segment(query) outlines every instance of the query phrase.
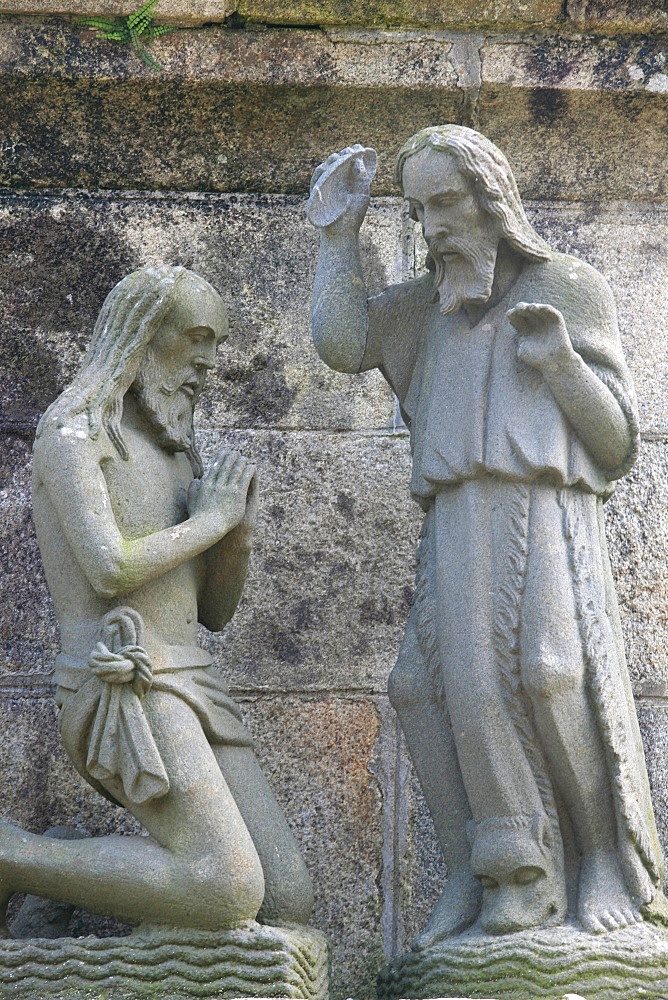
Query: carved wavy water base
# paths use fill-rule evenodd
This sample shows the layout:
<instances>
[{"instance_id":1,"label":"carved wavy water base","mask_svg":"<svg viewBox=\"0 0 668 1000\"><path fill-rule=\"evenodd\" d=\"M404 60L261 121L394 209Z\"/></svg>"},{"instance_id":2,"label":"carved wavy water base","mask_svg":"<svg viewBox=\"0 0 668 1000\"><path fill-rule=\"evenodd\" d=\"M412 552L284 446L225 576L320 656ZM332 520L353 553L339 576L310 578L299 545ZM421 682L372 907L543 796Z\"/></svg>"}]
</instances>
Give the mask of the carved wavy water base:
<instances>
[{"instance_id":1,"label":"carved wavy water base","mask_svg":"<svg viewBox=\"0 0 668 1000\"><path fill-rule=\"evenodd\" d=\"M75 938L15 940L0 941L0 997L42 998L51 997L120 1000L149 997L153 1000L179 1000L189 998L224 1000L241 997L274 998L294 998L298 1000L328 1000L328 950L326 938L317 930L269 927L251 923L233 930L218 932L166 929L140 930L125 938Z\"/></svg>"},{"instance_id":2,"label":"carved wavy water base","mask_svg":"<svg viewBox=\"0 0 668 1000\"><path fill-rule=\"evenodd\" d=\"M424 952L410 952L398 957L381 970L378 979L378 1000L421 999L436 997L495 998L499 1000L553 1000L567 993L577 993L590 1000L626 1000L640 998L647 1000L668 1000L668 931L644 923L603 935L590 935L569 927L499 936L460 936Z\"/></svg>"}]
</instances>

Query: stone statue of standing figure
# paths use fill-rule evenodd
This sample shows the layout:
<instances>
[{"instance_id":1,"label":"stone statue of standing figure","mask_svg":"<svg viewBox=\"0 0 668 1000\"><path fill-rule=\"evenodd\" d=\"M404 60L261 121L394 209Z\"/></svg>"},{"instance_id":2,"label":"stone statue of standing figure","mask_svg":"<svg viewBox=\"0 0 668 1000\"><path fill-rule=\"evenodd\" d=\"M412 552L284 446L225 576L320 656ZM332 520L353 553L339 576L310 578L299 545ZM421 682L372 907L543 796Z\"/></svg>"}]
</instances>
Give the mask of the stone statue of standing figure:
<instances>
[{"instance_id":1,"label":"stone statue of standing figure","mask_svg":"<svg viewBox=\"0 0 668 1000\"><path fill-rule=\"evenodd\" d=\"M194 438L193 409L228 331L225 306L212 285L184 267L145 267L124 278L106 297L80 374L45 413L38 428L34 454L33 499L37 535L61 633L62 650L54 668L61 734L67 751L79 773L105 796L126 807L146 827L149 837L115 836L59 841L0 824L0 901L4 909L13 892L27 892L135 923L218 930L255 918L267 924L306 924L313 906L310 880L288 825L259 767L241 713L197 637L197 623L219 632L233 616L244 587L257 504L257 468L237 452L222 449L206 474Z\"/></svg>"},{"instance_id":2,"label":"stone statue of standing figure","mask_svg":"<svg viewBox=\"0 0 668 1000\"><path fill-rule=\"evenodd\" d=\"M492 935L562 924L569 918L594 935L630 925L663 911L662 860L624 652L603 524L603 503L635 459L639 432L631 377L623 358L613 298L605 279L587 263L552 250L527 221L508 161L497 147L471 128L447 125L422 129L403 146L397 158L395 178L428 243L427 273L368 298L361 268L358 234L368 206L374 151L355 145L331 156L314 172L308 215L320 229L320 249L313 298L313 339L322 360L339 372L380 370L398 397L410 435L413 496L424 511L414 606L389 687L447 864L448 882L416 949L428 948L473 926Z\"/></svg>"}]
</instances>

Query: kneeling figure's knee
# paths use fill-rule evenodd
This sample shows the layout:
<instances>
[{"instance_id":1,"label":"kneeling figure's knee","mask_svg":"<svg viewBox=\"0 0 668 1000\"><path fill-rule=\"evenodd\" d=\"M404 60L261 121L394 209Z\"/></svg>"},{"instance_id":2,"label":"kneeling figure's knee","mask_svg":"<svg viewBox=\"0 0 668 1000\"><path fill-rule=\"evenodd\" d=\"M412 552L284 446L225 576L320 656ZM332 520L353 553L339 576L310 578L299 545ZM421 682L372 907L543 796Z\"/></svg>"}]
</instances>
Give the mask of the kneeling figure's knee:
<instances>
[{"instance_id":1,"label":"kneeling figure's knee","mask_svg":"<svg viewBox=\"0 0 668 1000\"><path fill-rule=\"evenodd\" d=\"M258 854L253 850L235 852L232 864L223 864L219 856L209 854L194 860L189 864L193 905L197 907L199 917L198 924L212 929L234 926L242 921L256 918L265 896L265 881Z\"/></svg>"}]
</instances>

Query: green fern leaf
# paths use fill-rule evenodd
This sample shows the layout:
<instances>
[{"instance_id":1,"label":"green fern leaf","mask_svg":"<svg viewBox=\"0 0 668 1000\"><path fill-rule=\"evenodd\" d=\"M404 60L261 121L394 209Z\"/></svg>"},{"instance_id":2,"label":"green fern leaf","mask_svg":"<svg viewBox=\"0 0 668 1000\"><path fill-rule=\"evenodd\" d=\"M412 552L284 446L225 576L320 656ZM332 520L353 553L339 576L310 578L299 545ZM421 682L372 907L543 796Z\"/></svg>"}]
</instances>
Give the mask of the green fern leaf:
<instances>
[{"instance_id":1,"label":"green fern leaf","mask_svg":"<svg viewBox=\"0 0 668 1000\"><path fill-rule=\"evenodd\" d=\"M96 17L85 17L74 20L78 26L90 27L102 31L111 31L116 30L125 23L123 19L112 19Z\"/></svg>"},{"instance_id":2,"label":"green fern leaf","mask_svg":"<svg viewBox=\"0 0 668 1000\"><path fill-rule=\"evenodd\" d=\"M151 25L144 34L148 40L152 40L173 32L178 30L175 26L161 25Z\"/></svg>"},{"instance_id":3,"label":"green fern leaf","mask_svg":"<svg viewBox=\"0 0 668 1000\"><path fill-rule=\"evenodd\" d=\"M177 30L176 26L162 25L154 25L152 12L160 0L148 0L130 16L117 18L89 17L77 19L76 24L95 29L97 38L130 44L145 64L156 70L161 70L162 66L150 55L142 41L142 35L147 42Z\"/></svg>"},{"instance_id":4,"label":"green fern leaf","mask_svg":"<svg viewBox=\"0 0 668 1000\"><path fill-rule=\"evenodd\" d=\"M157 70L161 70L162 66L154 59L140 40L137 40L138 44L134 47L142 61L151 68Z\"/></svg>"},{"instance_id":5,"label":"green fern leaf","mask_svg":"<svg viewBox=\"0 0 668 1000\"><path fill-rule=\"evenodd\" d=\"M127 17L127 24L130 29L134 29L141 33L144 28L149 25L152 19L151 12L158 2L158 0L148 0L135 12Z\"/></svg>"}]
</instances>

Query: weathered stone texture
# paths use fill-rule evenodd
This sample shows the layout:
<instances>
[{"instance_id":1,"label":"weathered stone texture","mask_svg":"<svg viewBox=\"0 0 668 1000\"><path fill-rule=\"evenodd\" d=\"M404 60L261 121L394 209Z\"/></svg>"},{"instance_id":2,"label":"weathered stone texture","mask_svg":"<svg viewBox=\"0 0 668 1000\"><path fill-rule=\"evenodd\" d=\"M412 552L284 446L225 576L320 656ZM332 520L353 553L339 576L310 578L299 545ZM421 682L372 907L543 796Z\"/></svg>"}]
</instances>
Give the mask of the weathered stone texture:
<instances>
[{"instance_id":1,"label":"weathered stone texture","mask_svg":"<svg viewBox=\"0 0 668 1000\"><path fill-rule=\"evenodd\" d=\"M184 31L164 36L150 49L165 68L159 74L146 67L130 48L94 38L91 32L59 22L47 25L9 20L0 26L0 132L5 136L0 159L0 184L12 187L117 187L156 190L305 192L312 169L327 152L360 138L381 150L378 193L392 192L392 162L396 141L411 114L421 121L459 120L464 96L458 85L461 73L452 62L453 38L358 34L333 38L316 30L236 31L214 27L195 32Z\"/></svg>"},{"instance_id":2,"label":"weathered stone texture","mask_svg":"<svg viewBox=\"0 0 668 1000\"><path fill-rule=\"evenodd\" d=\"M330 429L370 429L390 426L395 412L391 394L377 372L353 379L331 372L317 358L309 340L309 304L317 241L303 215L303 199L259 196L129 197L99 195L92 197L7 196L0 203L0 244L4 265L0 275L2 358L15 377L0 380L0 392L6 416L34 418L69 380L78 365L104 295L121 276L137 266L159 262L181 263L194 267L220 288L230 305L231 333L201 408L200 426L292 427ZM614 289L624 344L638 390L643 432L659 433L668 429L668 405L663 387L668 380L668 333L664 320L668 305L668 291L663 277L668 261L668 216L663 205L539 204L528 205L531 220L555 247L582 257L604 273ZM362 231L362 248L372 292L401 277L413 264L412 236L407 234L402 248L402 219L399 199L376 201ZM424 247L417 252L418 264L424 259Z\"/></svg>"},{"instance_id":3,"label":"weathered stone texture","mask_svg":"<svg viewBox=\"0 0 668 1000\"><path fill-rule=\"evenodd\" d=\"M96 836L117 832L136 833L141 827L128 812L112 805L86 784L74 769L61 745L57 730L56 711L51 692L35 697L26 691L12 695L3 691L0 700L0 716L3 734L11 734L11 739L4 738L0 750L0 785L3 803L2 815L31 831L40 832L51 826L69 825Z\"/></svg>"},{"instance_id":4,"label":"weathered stone texture","mask_svg":"<svg viewBox=\"0 0 668 1000\"><path fill-rule=\"evenodd\" d=\"M379 883L382 860L381 813L383 800L390 790L381 788L371 773L372 758L378 753L379 726L377 709L373 700L330 697L311 700L254 695L241 698L242 709L255 740L261 764L281 803L296 834L315 884L316 906L313 923L330 935L333 951L335 996L373 997L375 973L383 959L379 916L382 906ZM4 734L11 733L11 739L4 738L0 752L0 792L3 802L2 814L31 831L40 832L52 825L69 825L93 835L140 832L140 827L128 812L106 802L81 779L68 760L58 738L53 701L48 694L36 699L25 692L22 696L0 695L0 718ZM74 915L79 932L100 928L100 922L81 912Z\"/></svg>"},{"instance_id":5,"label":"weathered stone texture","mask_svg":"<svg viewBox=\"0 0 668 1000\"><path fill-rule=\"evenodd\" d=\"M0 599L2 606L0 613L0 678L4 677L5 683L15 684L18 675L32 674L30 684L42 687L49 681L58 647L57 625L42 568L31 515L30 491L31 451L29 442L22 437L3 434L0 439ZM16 748L22 745L17 735Z\"/></svg>"},{"instance_id":6,"label":"weathered stone texture","mask_svg":"<svg viewBox=\"0 0 668 1000\"><path fill-rule=\"evenodd\" d=\"M628 664L636 694L668 697L668 520L666 502L668 491L668 441L645 441L642 447L638 463L627 477L620 482L616 493L606 506L607 533L616 586L622 612L622 625Z\"/></svg>"},{"instance_id":7,"label":"weathered stone texture","mask_svg":"<svg viewBox=\"0 0 668 1000\"><path fill-rule=\"evenodd\" d=\"M533 0L529 4L518 0L459 0L449 3L437 0L342 0L252 0L237 0L237 10L242 16L271 23L288 23L295 24L312 23L323 24L420 25L424 26L441 25L452 27L507 27L511 25L521 27L540 26L561 21L561 5L559 0Z\"/></svg>"},{"instance_id":8,"label":"weathered stone texture","mask_svg":"<svg viewBox=\"0 0 668 1000\"><path fill-rule=\"evenodd\" d=\"M71 379L79 365L103 299L116 281L136 267L161 262L191 266L217 286L230 305L231 332L201 405L200 426L268 426L340 429L384 427L392 423L395 407L388 387L376 372L354 380L329 371L320 363L310 341L310 293L317 247L316 235L303 216L303 199L219 197L195 198L49 198L31 197L0 200L0 244L3 262L0 284L2 309L0 354L6 374L0 381L0 397L5 415L33 420ZM398 202L381 202L371 213L363 241L370 287L378 289L401 276L401 216Z\"/></svg>"},{"instance_id":9,"label":"weathered stone texture","mask_svg":"<svg viewBox=\"0 0 668 1000\"><path fill-rule=\"evenodd\" d=\"M523 196L565 199L665 197L668 192L663 137L667 120L668 84L662 44L655 39L574 38L567 35L507 37L439 31L236 30L220 27L179 31L158 40L151 49L164 68L159 74L146 67L129 48L94 38L92 33L62 22L47 24L9 19L0 26L0 91L3 101L0 183L12 187L121 187L153 190L305 192L312 167L329 151L360 140L380 150L375 193L393 194L392 160L410 121L419 125L449 121L475 124L510 152Z\"/></svg>"},{"instance_id":10,"label":"weathered stone texture","mask_svg":"<svg viewBox=\"0 0 668 1000\"><path fill-rule=\"evenodd\" d=\"M652 801L657 821L658 830L664 852L668 852L668 772L666 768L666 749L668 745L668 706L664 699L648 699L640 702L638 706L638 714L652 796Z\"/></svg>"},{"instance_id":11,"label":"weathered stone texture","mask_svg":"<svg viewBox=\"0 0 668 1000\"><path fill-rule=\"evenodd\" d=\"M487 38L481 49L482 81L477 108L479 129L509 152L525 196L549 199L665 198L668 190L664 137L666 125L665 47L659 39L643 38L633 42L620 38L598 39L555 35L524 38Z\"/></svg>"},{"instance_id":12,"label":"weathered stone texture","mask_svg":"<svg viewBox=\"0 0 668 1000\"><path fill-rule=\"evenodd\" d=\"M380 733L378 710L372 699L346 699L335 696L306 701L298 697L255 697L243 702L263 770L274 788L296 835L314 881L316 900L313 924L329 934L332 950L333 974L332 992L335 997L375 997L375 974L382 961L380 872L382 864L382 804L390 789L381 788L371 773Z\"/></svg>"},{"instance_id":13,"label":"weathered stone texture","mask_svg":"<svg viewBox=\"0 0 668 1000\"><path fill-rule=\"evenodd\" d=\"M181 0L163 0L160 7L160 19L182 23L220 22L234 13L239 18L262 23L300 25L419 25L429 27L436 24L455 26L483 25L490 26L540 26L562 20L562 0L533 0L529 3L518 0L487 0L483 3L472 0L458 0L448 3L443 0L348 0L201 0L188 4ZM113 15L130 13L136 8L126 0L1 0L0 12L87 14L92 13Z\"/></svg>"},{"instance_id":14,"label":"weathered stone texture","mask_svg":"<svg viewBox=\"0 0 668 1000\"><path fill-rule=\"evenodd\" d=\"M13 14L98 16L111 17L131 15L139 5L133 0L0 0L0 13ZM222 21L233 12L235 4L224 0L197 0L193 3L188 3L183 0L160 0L158 22L173 22L186 25Z\"/></svg>"},{"instance_id":15,"label":"weathered stone texture","mask_svg":"<svg viewBox=\"0 0 668 1000\"><path fill-rule=\"evenodd\" d=\"M668 27L668 11L662 0L566 0L565 11L568 20L579 27L618 31L632 30L663 33Z\"/></svg>"},{"instance_id":16,"label":"weathered stone texture","mask_svg":"<svg viewBox=\"0 0 668 1000\"><path fill-rule=\"evenodd\" d=\"M581 257L603 273L611 285L618 308L619 323L625 354L631 368L639 401L641 428L644 433L665 436L668 432L668 329L665 318L668 313L668 288L665 277L668 260L668 215L665 204L585 204L566 206L541 202L529 207L529 217L546 239L560 250Z\"/></svg>"},{"instance_id":17,"label":"weathered stone texture","mask_svg":"<svg viewBox=\"0 0 668 1000\"><path fill-rule=\"evenodd\" d=\"M437 25L460 28L514 29L518 30L556 28L570 24L581 29L625 32L664 31L668 28L668 14L660 0L565 0L488 0L482 3L471 0L457 0L447 3L442 0L389 0L197 0L193 4L180 0L162 0L159 11L161 20L185 25L221 22L236 15L237 23L245 21L278 25L373 25L430 27ZM0 13L13 13L117 16L131 14L137 6L129 0L0 0Z\"/></svg>"},{"instance_id":18,"label":"weathered stone texture","mask_svg":"<svg viewBox=\"0 0 668 1000\"><path fill-rule=\"evenodd\" d=\"M248 585L237 614L222 634L214 636L203 630L201 635L233 689L385 691L387 674L398 649L412 598L414 553L419 529L419 511L408 495L409 459L406 435L370 435L351 438L347 435L240 431L227 433L210 431L202 439L207 460L218 447L237 448L258 463L262 500ZM29 447L22 441L6 458L15 464L1 487L6 494L0 542L3 570L0 586L0 673L16 679L28 673L49 673L58 648L57 631L34 535L29 500Z\"/></svg>"},{"instance_id":19,"label":"weathered stone texture","mask_svg":"<svg viewBox=\"0 0 668 1000\"><path fill-rule=\"evenodd\" d=\"M236 689L271 687L282 690L385 690L388 671L398 650L412 599L414 552L419 530L419 510L408 496L409 458L407 436L359 436L234 432L223 441L257 461L262 493L262 506L249 582L239 611L223 634L204 639Z\"/></svg>"}]
</instances>

